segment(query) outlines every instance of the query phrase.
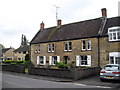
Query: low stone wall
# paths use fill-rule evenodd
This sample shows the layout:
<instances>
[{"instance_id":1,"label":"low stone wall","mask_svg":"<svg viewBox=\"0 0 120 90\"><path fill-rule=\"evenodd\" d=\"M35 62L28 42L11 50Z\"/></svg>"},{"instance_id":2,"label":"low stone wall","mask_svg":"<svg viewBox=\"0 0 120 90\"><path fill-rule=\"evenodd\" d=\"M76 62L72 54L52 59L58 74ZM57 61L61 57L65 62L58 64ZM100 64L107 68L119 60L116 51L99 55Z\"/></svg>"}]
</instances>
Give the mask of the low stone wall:
<instances>
[{"instance_id":1,"label":"low stone wall","mask_svg":"<svg viewBox=\"0 0 120 90\"><path fill-rule=\"evenodd\" d=\"M66 70L68 69L64 70L66 69L52 69L44 68L40 68L30 67L28 70L28 74L35 75L49 76L57 77L66 78L71 78L72 76L71 70Z\"/></svg>"},{"instance_id":2,"label":"low stone wall","mask_svg":"<svg viewBox=\"0 0 120 90\"><path fill-rule=\"evenodd\" d=\"M24 66L14 65L2 65L2 71L7 71L20 73L25 73L25 69Z\"/></svg>"},{"instance_id":3,"label":"low stone wall","mask_svg":"<svg viewBox=\"0 0 120 90\"><path fill-rule=\"evenodd\" d=\"M101 70L97 67L92 68L80 69L75 68L67 69L53 69L43 68L29 67L28 72L28 74L35 75L51 76L56 77L65 78L69 78L77 80L83 78L93 75L99 74L99 70Z\"/></svg>"}]
</instances>

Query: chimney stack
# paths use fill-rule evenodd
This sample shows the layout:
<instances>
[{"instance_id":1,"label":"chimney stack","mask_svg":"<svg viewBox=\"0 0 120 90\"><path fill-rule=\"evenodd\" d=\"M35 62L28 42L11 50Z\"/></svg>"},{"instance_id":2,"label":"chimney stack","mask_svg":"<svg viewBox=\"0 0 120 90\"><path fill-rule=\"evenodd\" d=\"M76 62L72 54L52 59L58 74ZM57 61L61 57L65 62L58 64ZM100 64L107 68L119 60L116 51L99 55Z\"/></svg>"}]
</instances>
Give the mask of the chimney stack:
<instances>
[{"instance_id":1,"label":"chimney stack","mask_svg":"<svg viewBox=\"0 0 120 90\"><path fill-rule=\"evenodd\" d=\"M106 8L102 8L101 10L102 14L102 17L107 17L107 9Z\"/></svg>"},{"instance_id":2,"label":"chimney stack","mask_svg":"<svg viewBox=\"0 0 120 90\"><path fill-rule=\"evenodd\" d=\"M40 25L40 30L42 31L44 28L44 24L42 20L42 23Z\"/></svg>"},{"instance_id":3,"label":"chimney stack","mask_svg":"<svg viewBox=\"0 0 120 90\"><path fill-rule=\"evenodd\" d=\"M59 18L57 21L57 26L61 26L62 22L61 18L60 20Z\"/></svg>"}]
</instances>

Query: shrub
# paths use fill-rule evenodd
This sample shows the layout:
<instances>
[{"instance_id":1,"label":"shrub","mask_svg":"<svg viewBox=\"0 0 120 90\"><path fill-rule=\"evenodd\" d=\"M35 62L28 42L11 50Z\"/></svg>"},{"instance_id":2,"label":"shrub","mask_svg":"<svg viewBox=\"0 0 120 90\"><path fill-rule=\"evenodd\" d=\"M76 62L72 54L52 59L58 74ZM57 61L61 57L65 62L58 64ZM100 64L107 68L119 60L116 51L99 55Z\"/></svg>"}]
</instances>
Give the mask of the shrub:
<instances>
[{"instance_id":1,"label":"shrub","mask_svg":"<svg viewBox=\"0 0 120 90\"><path fill-rule=\"evenodd\" d=\"M6 61L2 61L2 63L9 64L11 64L11 60L4 60Z\"/></svg>"},{"instance_id":2,"label":"shrub","mask_svg":"<svg viewBox=\"0 0 120 90\"><path fill-rule=\"evenodd\" d=\"M56 66L61 69L68 69L68 65L63 62L56 62Z\"/></svg>"},{"instance_id":3,"label":"shrub","mask_svg":"<svg viewBox=\"0 0 120 90\"><path fill-rule=\"evenodd\" d=\"M32 62L30 61L25 61L21 64L24 65L25 68L28 68L30 66L34 66Z\"/></svg>"},{"instance_id":4,"label":"shrub","mask_svg":"<svg viewBox=\"0 0 120 90\"><path fill-rule=\"evenodd\" d=\"M20 61L16 60L15 63L18 65L20 65L24 63L24 60L18 60Z\"/></svg>"}]
</instances>

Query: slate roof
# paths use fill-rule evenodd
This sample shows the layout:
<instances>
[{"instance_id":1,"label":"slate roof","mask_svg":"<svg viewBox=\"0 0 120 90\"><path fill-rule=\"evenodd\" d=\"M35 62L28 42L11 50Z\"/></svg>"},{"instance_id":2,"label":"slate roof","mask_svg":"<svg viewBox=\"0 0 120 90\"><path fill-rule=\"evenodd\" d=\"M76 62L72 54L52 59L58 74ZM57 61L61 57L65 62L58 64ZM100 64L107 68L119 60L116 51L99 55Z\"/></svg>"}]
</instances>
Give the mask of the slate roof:
<instances>
[{"instance_id":1,"label":"slate roof","mask_svg":"<svg viewBox=\"0 0 120 90\"><path fill-rule=\"evenodd\" d=\"M99 30L101 26L102 21L102 17L94 19L78 22L72 23L64 25L60 26L62 27L56 27L58 26L55 27L47 28L41 31L40 29L37 34L35 36L30 43L33 44L42 43L51 42L60 41L71 40L85 38L93 37L97 37L98 35ZM108 18L104 29L101 36L107 36L107 31L109 27L116 26L120 26L119 23L120 25L120 17L116 17L112 18Z\"/></svg>"},{"instance_id":2,"label":"slate roof","mask_svg":"<svg viewBox=\"0 0 120 90\"><path fill-rule=\"evenodd\" d=\"M15 52L20 52L29 51L29 45L23 45L25 46L20 46L19 48L14 51Z\"/></svg>"},{"instance_id":3,"label":"slate roof","mask_svg":"<svg viewBox=\"0 0 120 90\"><path fill-rule=\"evenodd\" d=\"M6 53L7 51L11 49L12 48L4 48L3 50L2 48L2 53Z\"/></svg>"},{"instance_id":4,"label":"slate roof","mask_svg":"<svg viewBox=\"0 0 120 90\"><path fill-rule=\"evenodd\" d=\"M108 18L103 32L102 35L103 36L109 35L108 34L108 28L116 26L120 26L120 16L118 17L116 17Z\"/></svg>"}]
</instances>

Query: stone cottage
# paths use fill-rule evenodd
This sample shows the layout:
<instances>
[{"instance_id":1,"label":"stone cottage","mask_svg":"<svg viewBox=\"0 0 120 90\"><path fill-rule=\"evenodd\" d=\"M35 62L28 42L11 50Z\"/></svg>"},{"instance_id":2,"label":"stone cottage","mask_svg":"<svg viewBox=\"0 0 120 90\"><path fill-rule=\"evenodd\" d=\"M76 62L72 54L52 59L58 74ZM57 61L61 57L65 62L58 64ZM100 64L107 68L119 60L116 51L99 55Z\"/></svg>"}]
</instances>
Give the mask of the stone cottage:
<instances>
[{"instance_id":1,"label":"stone cottage","mask_svg":"<svg viewBox=\"0 0 120 90\"><path fill-rule=\"evenodd\" d=\"M83 21L71 23L63 25L62 24L62 20L59 19L57 22L57 26L48 28L46 28L45 29L43 21L40 25L40 29L31 41L30 44L31 61L32 61L35 66L40 66L55 65L56 62L60 62L61 61L65 63L66 64L72 63L73 61L75 66L84 66L89 67L87 66L94 67L102 67L106 64L108 63L112 63L115 64L120 62L120 47L119 49L120 43L120 17L107 18L107 12L106 8L102 8L104 9L101 9L102 13L102 17L97 18Z\"/></svg>"}]
</instances>

